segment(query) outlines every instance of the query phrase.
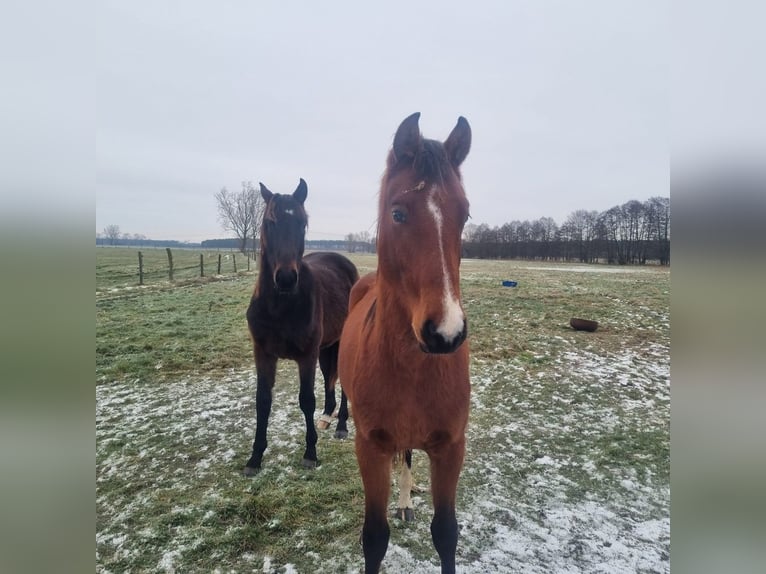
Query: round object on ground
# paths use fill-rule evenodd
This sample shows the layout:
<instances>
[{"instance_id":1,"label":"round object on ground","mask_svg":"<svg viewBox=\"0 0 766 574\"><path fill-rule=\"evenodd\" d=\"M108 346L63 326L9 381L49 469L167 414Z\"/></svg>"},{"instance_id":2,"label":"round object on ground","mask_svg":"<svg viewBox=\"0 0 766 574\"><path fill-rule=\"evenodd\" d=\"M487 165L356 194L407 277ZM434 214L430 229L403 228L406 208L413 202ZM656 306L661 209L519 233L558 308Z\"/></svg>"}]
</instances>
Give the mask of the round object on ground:
<instances>
[{"instance_id":1,"label":"round object on ground","mask_svg":"<svg viewBox=\"0 0 766 574\"><path fill-rule=\"evenodd\" d=\"M576 330L592 332L596 330L598 326L598 322L596 321L579 318L570 318L570 326Z\"/></svg>"}]
</instances>

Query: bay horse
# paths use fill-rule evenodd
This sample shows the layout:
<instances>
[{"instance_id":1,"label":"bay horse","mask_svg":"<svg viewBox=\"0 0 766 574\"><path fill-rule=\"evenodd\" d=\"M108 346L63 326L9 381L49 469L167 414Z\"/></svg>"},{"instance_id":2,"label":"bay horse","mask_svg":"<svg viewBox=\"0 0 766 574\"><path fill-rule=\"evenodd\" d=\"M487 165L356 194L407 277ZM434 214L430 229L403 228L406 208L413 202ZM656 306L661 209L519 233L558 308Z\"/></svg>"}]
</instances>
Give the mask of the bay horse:
<instances>
[{"instance_id":1,"label":"bay horse","mask_svg":"<svg viewBox=\"0 0 766 574\"><path fill-rule=\"evenodd\" d=\"M298 364L300 384L299 403L306 422L306 448L302 463L305 468L317 467L316 443L318 438L313 418L316 405L314 387L317 360L325 382L324 415L332 415L336 405L335 392L340 334L347 314L349 294L358 277L357 269L351 261L337 253L317 252L304 256L305 233L308 220L304 205L308 192L306 182L302 179L292 195L273 193L261 183L260 192L265 204L260 237L260 262L257 280L246 316L253 346L257 377L256 400L256 432L251 456L243 471L247 477L259 472L267 442L266 436L278 359L292 359ZM335 438L347 437L348 408L346 394L342 391Z\"/></svg>"},{"instance_id":2,"label":"bay horse","mask_svg":"<svg viewBox=\"0 0 766 574\"><path fill-rule=\"evenodd\" d=\"M386 551L390 532L386 515L393 456L409 449L419 449L428 453L434 514L431 524L432 540L440 558L442 573L454 573L458 529L455 511L457 485L464 458L470 398L469 361L466 318L460 302L459 268L461 256L461 234L470 211L459 168L471 148L471 128L462 116L444 143L423 138L418 125L420 113L407 117L396 131L381 184L378 213L378 270L363 277L351 291L349 313L340 342L339 375L354 411L356 454L365 492L365 515L362 533L365 572L378 572Z\"/></svg>"}]
</instances>

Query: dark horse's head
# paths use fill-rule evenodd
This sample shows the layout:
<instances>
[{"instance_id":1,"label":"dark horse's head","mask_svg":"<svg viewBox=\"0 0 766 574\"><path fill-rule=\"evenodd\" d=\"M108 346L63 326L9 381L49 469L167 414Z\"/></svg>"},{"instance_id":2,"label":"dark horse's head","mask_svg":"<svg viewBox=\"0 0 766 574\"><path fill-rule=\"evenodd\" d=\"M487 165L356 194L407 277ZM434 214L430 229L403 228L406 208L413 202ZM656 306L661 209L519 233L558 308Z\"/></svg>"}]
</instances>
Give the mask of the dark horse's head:
<instances>
[{"instance_id":1,"label":"dark horse's head","mask_svg":"<svg viewBox=\"0 0 766 574\"><path fill-rule=\"evenodd\" d=\"M307 195L307 183L301 178L298 186L292 195L274 194L261 182L260 189L265 205L260 237L263 271L270 270L275 288L282 294L296 293L298 287L299 273L301 261L304 251L305 232L308 220L304 205Z\"/></svg>"},{"instance_id":2,"label":"dark horse's head","mask_svg":"<svg viewBox=\"0 0 766 574\"><path fill-rule=\"evenodd\" d=\"M461 256L461 234L469 213L469 205L463 188L460 167L469 152L471 143L471 128L463 116L444 142L422 138L418 123L420 114L416 113L405 119L397 130L382 183L379 201L378 240L379 274L396 292L421 349L429 353L451 353L458 349L466 338L467 324L460 300L459 268Z\"/></svg>"}]
</instances>

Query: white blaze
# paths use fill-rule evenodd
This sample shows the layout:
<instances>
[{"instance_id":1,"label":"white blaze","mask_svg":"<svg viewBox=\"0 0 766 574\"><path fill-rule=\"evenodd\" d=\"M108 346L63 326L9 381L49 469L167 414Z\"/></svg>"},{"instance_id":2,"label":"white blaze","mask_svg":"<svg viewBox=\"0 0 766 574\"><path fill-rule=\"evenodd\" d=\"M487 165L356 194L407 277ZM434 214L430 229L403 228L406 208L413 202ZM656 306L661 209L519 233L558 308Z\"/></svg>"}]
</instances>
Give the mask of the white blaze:
<instances>
[{"instance_id":1,"label":"white blaze","mask_svg":"<svg viewBox=\"0 0 766 574\"><path fill-rule=\"evenodd\" d=\"M439 251L442 265L443 283L443 305L444 311L442 321L437 327L437 332L447 341L451 341L463 331L464 323L464 316L459 302L452 291L447 267L442 235L443 220L440 208L434 198L434 190L430 190L427 206L429 210L434 218L437 228Z\"/></svg>"}]
</instances>

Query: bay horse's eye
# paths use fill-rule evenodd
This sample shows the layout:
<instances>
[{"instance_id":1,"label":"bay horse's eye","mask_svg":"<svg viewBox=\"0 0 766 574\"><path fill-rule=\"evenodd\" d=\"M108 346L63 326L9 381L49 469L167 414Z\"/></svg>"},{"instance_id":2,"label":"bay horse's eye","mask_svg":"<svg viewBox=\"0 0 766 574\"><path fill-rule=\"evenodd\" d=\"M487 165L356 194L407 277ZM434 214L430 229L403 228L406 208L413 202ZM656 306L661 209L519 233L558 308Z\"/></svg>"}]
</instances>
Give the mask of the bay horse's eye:
<instances>
[{"instance_id":1,"label":"bay horse's eye","mask_svg":"<svg viewBox=\"0 0 766 574\"><path fill-rule=\"evenodd\" d=\"M392 218L394 222L399 223L405 223L407 219L406 215L403 211L398 209L394 209L393 211L392 209Z\"/></svg>"}]
</instances>

